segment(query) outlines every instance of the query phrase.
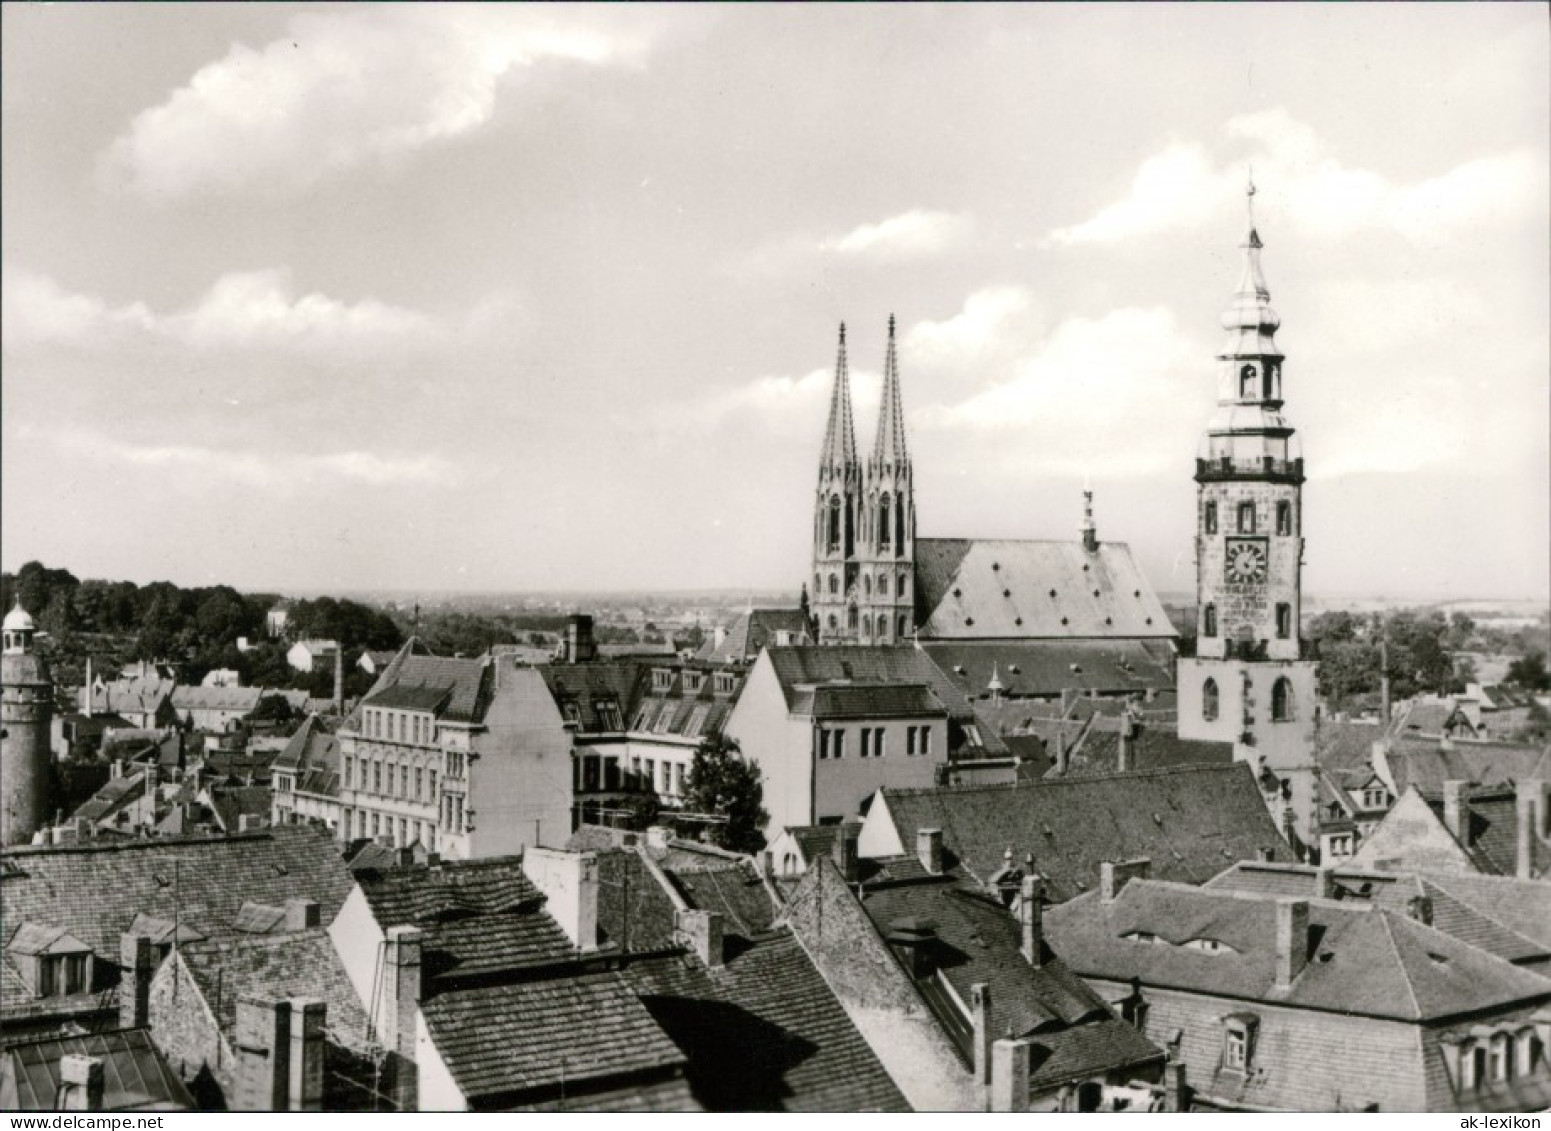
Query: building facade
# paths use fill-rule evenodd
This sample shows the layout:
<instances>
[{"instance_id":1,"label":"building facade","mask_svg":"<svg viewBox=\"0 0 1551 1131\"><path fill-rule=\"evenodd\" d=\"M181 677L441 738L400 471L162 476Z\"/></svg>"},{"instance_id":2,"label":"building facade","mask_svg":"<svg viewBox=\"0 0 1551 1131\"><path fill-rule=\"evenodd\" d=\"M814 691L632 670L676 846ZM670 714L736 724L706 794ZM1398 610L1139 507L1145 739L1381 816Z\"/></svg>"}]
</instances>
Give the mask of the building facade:
<instances>
[{"instance_id":1,"label":"building facade","mask_svg":"<svg viewBox=\"0 0 1551 1131\"><path fill-rule=\"evenodd\" d=\"M1237 290L1221 321L1229 335L1219 355L1218 410L1209 424L1196 463L1198 505L1196 536L1198 625L1196 654L1178 663L1179 729L1182 738L1235 742L1237 756L1261 772L1273 810L1302 842L1314 844L1317 801L1315 757L1316 662L1305 656L1299 630L1304 541L1301 490L1305 471L1294 429L1283 414L1283 355L1273 339L1281 320L1272 307L1260 260L1262 244L1254 223L1251 185L1248 230L1243 244L1244 264Z\"/></svg>"}]
</instances>

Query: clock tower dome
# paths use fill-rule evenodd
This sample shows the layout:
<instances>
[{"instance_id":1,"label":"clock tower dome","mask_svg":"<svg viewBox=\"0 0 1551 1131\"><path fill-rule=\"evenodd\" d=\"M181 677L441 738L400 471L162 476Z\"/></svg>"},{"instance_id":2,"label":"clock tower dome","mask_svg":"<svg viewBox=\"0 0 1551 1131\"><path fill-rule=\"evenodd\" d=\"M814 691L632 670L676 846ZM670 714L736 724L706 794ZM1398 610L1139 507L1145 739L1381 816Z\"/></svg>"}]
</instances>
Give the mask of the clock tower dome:
<instances>
[{"instance_id":1,"label":"clock tower dome","mask_svg":"<svg viewBox=\"0 0 1551 1131\"><path fill-rule=\"evenodd\" d=\"M1180 736L1235 742L1237 758L1254 764L1273 810L1290 838L1313 843L1314 785L1315 661L1305 658L1300 636L1303 462L1294 429L1283 414L1283 356L1273 337L1281 322L1272 307L1260 260L1263 246L1253 216L1254 185L1247 188L1249 213L1239 285L1221 320L1227 334L1218 362L1218 403L1196 458L1197 643L1195 656L1179 662Z\"/></svg>"}]
</instances>

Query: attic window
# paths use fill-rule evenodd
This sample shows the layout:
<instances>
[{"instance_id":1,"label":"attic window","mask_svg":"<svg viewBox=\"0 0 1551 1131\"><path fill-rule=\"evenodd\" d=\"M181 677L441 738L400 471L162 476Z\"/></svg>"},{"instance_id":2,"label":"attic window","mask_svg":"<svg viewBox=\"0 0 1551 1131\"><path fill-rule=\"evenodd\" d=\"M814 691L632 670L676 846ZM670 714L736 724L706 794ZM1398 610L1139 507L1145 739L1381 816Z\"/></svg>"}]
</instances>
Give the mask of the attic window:
<instances>
[{"instance_id":1,"label":"attic window","mask_svg":"<svg viewBox=\"0 0 1551 1131\"><path fill-rule=\"evenodd\" d=\"M1112 625L1113 621L1112 622L1112 617L1106 616L1105 621L1106 625Z\"/></svg>"},{"instance_id":2,"label":"attic window","mask_svg":"<svg viewBox=\"0 0 1551 1131\"><path fill-rule=\"evenodd\" d=\"M1075 674L1081 674L1083 670L1080 664L1073 663L1068 666L1070 671ZM1061 623L1066 623L1065 617Z\"/></svg>"},{"instance_id":3,"label":"attic window","mask_svg":"<svg viewBox=\"0 0 1551 1131\"><path fill-rule=\"evenodd\" d=\"M1134 591L1134 597L1140 598L1140 590L1138 589Z\"/></svg>"},{"instance_id":4,"label":"attic window","mask_svg":"<svg viewBox=\"0 0 1551 1131\"><path fill-rule=\"evenodd\" d=\"M1009 670L1011 674L1016 675L1021 674L1021 669L1019 665L1013 664Z\"/></svg>"},{"instance_id":5,"label":"attic window","mask_svg":"<svg viewBox=\"0 0 1551 1131\"><path fill-rule=\"evenodd\" d=\"M1150 616L1146 618L1145 623L1150 626L1153 622Z\"/></svg>"},{"instance_id":6,"label":"attic window","mask_svg":"<svg viewBox=\"0 0 1551 1131\"><path fill-rule=\"evenodd\" d=\"M1082 566L1083 571L1086 572L1090 570L1090 565L1085 562Z\"/></svg>"},{"instance_id":7,"label":"attic window","mask_svg":"<svg viewBox=\"0 0 1551 1131\"><path fill-rule=\"evenodd\" d=\"M974 617L967 617L965 622L967 626L973 626L974 622Z\"/></svg>"},{"instance_id":8,"label":"attic window","mask_svg":"<svg viewBox=\"0 0 1551 1131\"><path fill-rule=\"evenodd\" d=\"M1432 952L1428 952L1429 959L1438 964L1442 965L1447 964L1448 960L1446 956Z\"/></svg>"}]
</instances>

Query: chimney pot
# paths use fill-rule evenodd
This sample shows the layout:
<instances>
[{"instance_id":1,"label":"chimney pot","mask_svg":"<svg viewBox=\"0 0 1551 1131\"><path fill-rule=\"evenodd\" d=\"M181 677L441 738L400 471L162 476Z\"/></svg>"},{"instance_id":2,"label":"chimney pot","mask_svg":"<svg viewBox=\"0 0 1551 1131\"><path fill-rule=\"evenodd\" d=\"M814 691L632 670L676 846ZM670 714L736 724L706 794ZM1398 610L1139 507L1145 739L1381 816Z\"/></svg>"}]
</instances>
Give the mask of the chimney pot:
<instances>
[{"instance_id":1,"label":"chimney pot","mask_svg":"<svg viewBox=\"0 0 1551 1131\"><path fill-rule=\"evenodd\" d=\"M143 1028L149 1025L149 999L152 979L156 968L154 947L148 937L125 934L121 936L121 977L119 995L121 1028Z\"/></svg>"},{"instance_id":2,"label":"chimney pot","mask_svg":"<svg viewBox=\"0 0 1551 1131\"><path fill-rule=\"evenodd\" d=\"M917 831L917 853L920 864L929 874L941 875L944 868L943 836L941 828L922 828Z\"/></svg>"},{"instance_id":3,"label":"chimney pot","mask_svg":"<svg viewBox=\"0 0 1551 1131\"><path fill-rule=\"evenodd\" d=\"M1445 782L1443 791L1444 803L1444 822L1447 829L1464 848L1470 848L1470 824L1468 803L1465 796L1467 782L1454 780Z\"/></svg>"},{"instance_id":4,"label":"chimney pot","mask_svg":"<svg viewBox=\"0 0 1551 1131\"><path fill-rule=\"evenodd\" d=\"M533 846L524 853L523 868L528 878L546 896L546 909L564 931L574 946L583 952L597 949L599 882L597 858L593 853L577 853Z\"/></svg>"}]
</instances>

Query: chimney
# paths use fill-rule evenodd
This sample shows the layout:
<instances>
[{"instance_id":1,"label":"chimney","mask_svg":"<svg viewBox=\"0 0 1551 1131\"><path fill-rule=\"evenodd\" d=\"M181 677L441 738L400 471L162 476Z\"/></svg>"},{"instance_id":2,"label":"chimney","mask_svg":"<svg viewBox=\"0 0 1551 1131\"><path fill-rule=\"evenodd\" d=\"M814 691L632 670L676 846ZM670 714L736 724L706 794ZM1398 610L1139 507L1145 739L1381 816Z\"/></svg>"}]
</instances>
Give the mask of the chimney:
<instances>
[{"instance_id":1,"label":"chimney","mask_svg":"<svg viewBox=\"0 0 1551 1131\"><path fill-rule=\"evenodd\" d=\"M545 909L560 926L573 945L584 951L596 950L598 943L599 874L596 856L591 853L574 853L534 846L524 854L523 869L529 880L543 892L546 898Z\"/></svg>"},{"instance_id":2,"label":"chimney","mask_svg":"<svg viewBox=\"0 0 1551 1131\"><path fill-rule=\"evenodd\" d=\"M1307 963L1310 938L1309 905L1306 900L1278 899L1275 908L1275 986L1279 989L1288 989Z\"/></svg>"},{"instance_id":3,"label":"chimney","mask_svg":"<svg viewBox=\"0 0 1551 1131\"><path fill-rule=\"evenodd\" d=\"M344 690L343 645L342 640L335 650L333 706L336 714L343 714L344 704Z\"/></svg>"},{"instance_id":4,"label":"chimney","mask_svg":"<svg viewBox=\"0 0 1551 1131\"><path fill-rule=\"evenodd\" d=\"M646 831L646 842L649 849L667 850L672 837L672 830L666 826L658 825L652 825Z\"/></svg>"},{"instance_id":5,"label":"chimney","mask_svg":"<svg viewBox=\"0 0 1551 1131\"><path fill-rule=\"evenodd\" d=\"M1036 970L1043 966L1043 895L1042 884L1038 877L1026 874L1021 883L1019 906L1019 916L1021 927L1021 952L1026 961Z\"/></svg>"},{"instance_id":6,"label":"chimney","mask_svg":"<svg viewBox=\"0 0 1551 1131\"><path fill-rule=\"evenodd\" d=\"M413 926L395 926L386 931L381 1005L377 1022L377 1038L387 1051L397 1055L392 1088L392 1099L398 1111L414 1111L419 1103L415 1060L416 1020L422 985L421 969L423 932Z\"/></svg>"},{"instance_id":7,"label":"chimney","mask_svg":"<svg viewBox=\"0 0 1551 1131\"><path fill-rule=\"evenodd\" d=\"M322 1109L326 1004L322 1000L300 998L290 1001L290 1024L287 1111L318 1112Z\"/></svg>"},{"instance_id":8,"label":"chimney","mask_svg":"<svg viewBox=\"0 0 1551 1131\"><path fill-rule=\"evenodd\" d=\"M1093 492L1086 488L1083 493L1084 503L1084 516L1081 528L1082 543L1085 551L1091 554L1097 552L1098 542L1093 514Z\"/></svg>"},{"instance_id":9,"label":"chimney","mask_svg":"<svg viewBox=\"0 0 1551 1131\"><path fill-rule=\"evenodd\" d=\"M86 659L85 684L83 691L83 707L84 715L88 718L93 717L93 683L92 660L89 654Z\"/></svg>"},{"instance_id":10,"label":"chimney","mask_svg":"<svg viewBox=\"0 0 1551 1131\"><path fill-rule=\"evenodd\" d=\"M125 770L125 763L123 758L114 758L110 764L110 779L115 780L123 778Z\"/></svg>"},{"instance_id":11,"label":"chimney","mask_svg":"<svg viewBox=\"0 0 1551 1131\"><path fill-rule=\"evenodd\" d=\"M262 827L260 819L256 814L239 814L238 821L238 833L245 833L257 830Z\"/></svg>"},{"instance_id":12,"label":"chimney","mask_svg":"<svg viewBox=\"0 0 1551 1131\"><path fill-rule=\"evenodd\" d=\"M943 836L941 828L922 828L917 831L917 856L923 868L932 875L941 875L944 868Z\"/></svg>"},{"instance_id":13,"label":"chimney","mask_svg":"<svg viewBox=\"0 0 1551 1131\"><path fill-rule=\"evenodd\" d=\"M1320 868L1315 872L1315 897L1321 899L1335 899L1337 888L1334 872L1330 869Z\"/></svg>"},{"instance_id":14,"label":"chimney","mask_svg":"<svg viewBox=\"0 0 1551 1131\"><path fill-rule=\"evenodd\" d=\"M1150 869L1150 858L1139 858L1128 862L1115 863L1106 861L1101 863L1100 894L1102 902L1112 902L1129 882L1134 879L1147 879Z\"/></svg>"},{"instance_id":15,"label":"chimney","mask_svg":"<svg viewBox=\"0 0 1551 1131\"><path fill-rule=\"evenodd\" d=\"M104 1089L103 1063L100 1058L81 1054L67 1054L60 1059L60 1106L63 1110L98 1112L103 1111Z\"/></svg>"},{"instance_id":16,"label":"chimney","mask_svg":"<svg viewBox=\"0 0 1551 1131\"><path fill-rule=\"evenodd\" d=\"M1380 717L1381 725L1387 729L1392 720L1392 706L1387 647L1387 639L1381 639L1380 650Z\"/></svg>"},{"instance_id":17,"label":"chimney","mask_svg":"<svg viewBox=\"0 0 1551 1131\"><path fill-rule=\"evenodd\" d=\"M237 1064L234 1109L240 1111L284 1111L288 1097L290 1014L290 1002L270 1000L259 994L244 993L237 1002L235 1039Z\"/></svg>"},{"instance_id":18,"label":"chimney","mask_svg":"<svg viewBox=\"0 0 1551 1131\"><path fill-rule=\"evenodd\" d=\"M713 632L713 647L719 650L724 644L727 637L727 631L724 626L718 625Z\"/></svg>"},{"instance_id":19,"label":"chimney","mask_svg":"<svg viewBox=\"0 0 1551 1131\"><path fill-rule=\"evenodd\" d=\"M563 647L564 661L570 663L578 663L595 659L597 654L593 633L593 617L585 614L572 614L567 619Z\"/></svg>"},{"instance_id":20,"label":"chimney","mask_svg":"<svg viewBox=\"0 0 1551 1131\"><path fill-rule=\"evenodd\" d=\"M1516 861L1515 876L1521 879L1534 879L1534 850L1536 841L1541 838L1544 826L1545 798L1546 783L1542 780L1528 779L1516 783Z\"/></svg>"},{"instance_id":21,"label":"chimney","mask_svg":"<svg viewBox=\"0 0 1551 1131\"><path fill-rule=\"evenodd\" d=\"M1167 1062L1165 1068L1165 1081L1164 1110L1170 1112L1186 1112L1190 1110L1186 1065L1182 1058L1174 1057Z\"/></svg>"},{"instance_id":22,"label":"chimney","mask_svg":"<svg viewBox=\"0 0 1551 1131\"><path fill-rule=\"evenodd\" d=\"M155 950L149 937L124 934L121 938L121 972L119 992L120 1028L143 1028L149 1025L149 1000L152 979L156 968Z\"/></svg>"},{"instance_id":23,"label":"chimney","mask_svg":"<svg viewBox=\"0 0 1551 1131\"><path fill-rule=\"evenodd\" d=\"M984 1088L991 1084L992 1036L990 1025L990 1014L991 992L988 983L976 983L971 986L971 1009L973 1025L973 1066L975 1083Z\"/></svg>"},{"instance_id":24,"label":"chimney","mask_svg":"<svg viewBox=\"0 0 1551 1131\"><path fill-rule=\"evenodd\" d=\"M285 930L291 932L320 927L320 906L315 900L304 898L290 898L284 903L285 919Z\"/></svg>"},{"instance_id":25,"label":"chimney","mask_svg":"<svg viewBox=\"0 0 1551 1131\"><path fill-rule=\"evenodd\" d=\"M1069 770L1070 758L1064 726L1058 723L1055 739L1054 769L1058 775L1064 776Z\"/></svg>"},{"instance_id":26,"label":"chimney","mask_svg":"<svg viewBox=\"0 0 1551 1131\"><path fill-rule=\"evenodd\" d=\"M1123 717L1120 723L1117 745L1117 773L1126 774L1133 772L1135 768L1134 737L1134 730L1132 720L1128 717Z\"/></svg>"},{"instance_id":27,"label":"chimney","mask_svg":"<svg viewBox=\"0 0 1551 1131\"><path fill-rule=\"evenodd\" d=\"M1470 848L1469 809L1465 796L1466 782L1454 780L1444 782L1444 823L1451 835L1466 849Z\"/></svg>"},{"instance_id":28,"label":"chimney","mask_svg":"<svg viewBox=\"0 0 1551 1131\"><path fill-rule=\"evenodd\" d=\"M1029 1108L1029 1075L1030 1069L1029 1046L1025 1041L1006 1038L995 1041L992 1051L990 1110L994 1112L1027 1112Z\"/></svg>"},{"instance_id":29,"label":"chimney","mask_svg":"<svg viewBox=\"0 0 1551 1131\"><path fill-rule=\"evenodd\" d=\"M1256 849L1257 856L1257 860L1262 863L1269 863L1274 861L1274 852L1272 848L1268 847L1260 847Z\"/></svg>"},{"instance_id":30,"label":"chimney","mask_svg":"<svg viewBox=\"0 0 1551 1131\"><path fill-rule=\"evenodd\" d=\"M856 830L843 826L838 827L832 847L832 855L833 861L847 884L853 884L858 881L859 871L858 840Z\"/></svg>"},{"instance_id":31,"label":"chimney","mask_svg":"<svg viewBox=\"0 0 1551 1131\"><path fill-rule=\"evenodd\" d=\"M675 926L684 943L707 967L716 968L722 966L724 961L724 916L719 912L694 909L683 909L675 913Z\"/></svg>"}]
</instances>

